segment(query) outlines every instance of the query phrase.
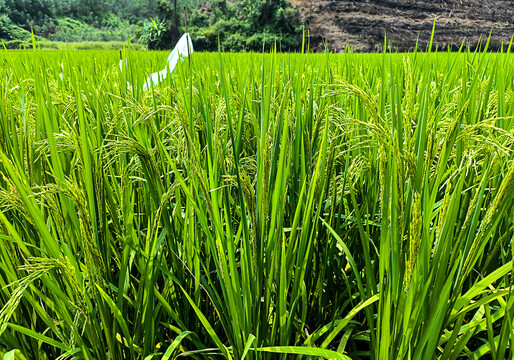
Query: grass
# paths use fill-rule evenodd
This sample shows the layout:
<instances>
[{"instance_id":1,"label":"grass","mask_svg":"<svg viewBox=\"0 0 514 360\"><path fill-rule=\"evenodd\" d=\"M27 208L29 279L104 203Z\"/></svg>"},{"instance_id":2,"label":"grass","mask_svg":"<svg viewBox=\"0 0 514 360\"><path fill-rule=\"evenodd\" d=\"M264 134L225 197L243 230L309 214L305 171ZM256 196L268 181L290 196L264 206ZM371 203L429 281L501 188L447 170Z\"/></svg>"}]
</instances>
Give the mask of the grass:
<instances>
[{"instance_id":1,"label":"grass","mask_svg":"<svg viewBox=\"0 0 514 360\"><path fill-rule=\"evenodd\" d=\"M0 221L0 348L5 358L32 359L220 359L499 359L512 358L512 241L514 236L513 63L510 47L505 53L478 52L390 54L196 54L150 93L139 90L148 74L161 68L168 54L127 52L128 70L120 73L118 51L0 52Z\"/></svg>"}]
</instances>

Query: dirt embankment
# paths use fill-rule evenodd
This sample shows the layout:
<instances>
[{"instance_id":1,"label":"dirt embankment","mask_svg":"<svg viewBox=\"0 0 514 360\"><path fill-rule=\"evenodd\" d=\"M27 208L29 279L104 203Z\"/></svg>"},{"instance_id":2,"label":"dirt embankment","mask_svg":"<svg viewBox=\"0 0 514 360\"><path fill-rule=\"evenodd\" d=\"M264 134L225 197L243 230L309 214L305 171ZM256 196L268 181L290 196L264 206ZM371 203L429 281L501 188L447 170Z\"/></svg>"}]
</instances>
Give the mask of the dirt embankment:
<instances>
[{"instance_id":1,"label":"dirt embankment","mask_svg":"<svg viewBox=\"0 0 514 360\"><path fill-rule=\"evenodd\" d=\"M425 50L430 39L433 22L436 18L436 29L434 41L439 50L446 50L449 45L456 51L464 41L472 48L476 47L481 36L485 42L491 32L490 48L498 50L502 42L507 46L514 32L514 1L494 0L422 0L359 0L355 1L337 0L292 0L291 2L298 6L311 35L311 49L319 51L324 49L325 43L331 51L341 52L348 46L354 51L381 51L384 43L384 34L387 33L387 44L392 50L403 51L414 50L419 35L419 48Z\"/></svg>"}]
</instances>

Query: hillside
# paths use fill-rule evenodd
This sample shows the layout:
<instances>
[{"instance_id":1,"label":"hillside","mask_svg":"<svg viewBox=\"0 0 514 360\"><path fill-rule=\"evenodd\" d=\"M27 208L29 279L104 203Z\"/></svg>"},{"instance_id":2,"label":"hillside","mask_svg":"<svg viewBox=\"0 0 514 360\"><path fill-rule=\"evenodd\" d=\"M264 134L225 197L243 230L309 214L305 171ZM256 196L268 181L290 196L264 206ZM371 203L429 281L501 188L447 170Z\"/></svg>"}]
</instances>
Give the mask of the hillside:
<instances>
[{"instance_id":1,"label":"hillside","mask_svg":"<svg viewBox=\"0 0 514 360\"><path fill-rule=\"evenodd\" d=\"M311 35L311 50L323 50L325 40L330 51L342 51L348 45L355 51L380 51L383 46L385 32L387 32L388 43L394 50L405 51L414 49L419 34L420 47L425 48L429 41L433 22L436 18L436 31L434 41L442 51L449 46L457 49L465 39L473 49L481 36L487 38L492 31L491 43L492 49L498 49L502 41L507 44L514 33L514 1L494 0L485 2L474 0L439 0L431 1L409 0L396 1L390 0L363 0L357 1L335 0L292 0L291 2L298 6Z\"/></svg>"}]
</instances>

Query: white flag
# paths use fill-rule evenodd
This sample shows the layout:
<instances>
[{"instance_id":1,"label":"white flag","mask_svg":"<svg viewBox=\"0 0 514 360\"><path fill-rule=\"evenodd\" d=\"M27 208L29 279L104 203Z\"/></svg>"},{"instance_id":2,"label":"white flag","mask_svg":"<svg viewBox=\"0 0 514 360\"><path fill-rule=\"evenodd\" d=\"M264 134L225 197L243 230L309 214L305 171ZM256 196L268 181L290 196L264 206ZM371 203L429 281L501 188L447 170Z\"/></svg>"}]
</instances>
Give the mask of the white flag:
<instances>
[{"instance_id":1,"label":"white flag","mask_svg":"<svg viewBox=\"0 0 514 360\"><path fill-rule=\"evenodd\" d=\"M167 59L167 66L163 70L154 73L148 76L143 86L143 90L145 91L154 86L159 84L163 80L167 77L167 74L173 72L179 60L183 62L183 57L187 57L193 53L193 45L189 34L185 33L179 40L175 47L170 54Z\"/></svg>"}]
</instances>

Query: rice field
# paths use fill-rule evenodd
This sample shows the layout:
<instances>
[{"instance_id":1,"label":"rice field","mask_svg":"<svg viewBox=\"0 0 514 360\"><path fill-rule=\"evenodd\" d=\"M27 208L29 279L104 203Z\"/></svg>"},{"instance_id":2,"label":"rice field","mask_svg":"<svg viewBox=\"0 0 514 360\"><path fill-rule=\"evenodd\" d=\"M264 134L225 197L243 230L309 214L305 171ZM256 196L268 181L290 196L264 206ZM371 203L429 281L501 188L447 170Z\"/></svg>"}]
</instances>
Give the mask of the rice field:
<instances>
[{"instance_id":1,"label":"rice field","mask_svg":"<svg viewBox=\"0 0 514 360\"><path fill-rule=\"evenodd\" d=\"M126 66L119 70L120 52L28 51L0 51L0 355L5 359L45 360L50 359L163 359L441 359L511 359L514 336L513 258L514 220L514 58L509 49L502 53L462 50L458 53L362 54L247 54L195 53L160 85L144 93L141 89L147 75L163 67L168 53L123 51Z\"/></svg>"}]
</instances>

